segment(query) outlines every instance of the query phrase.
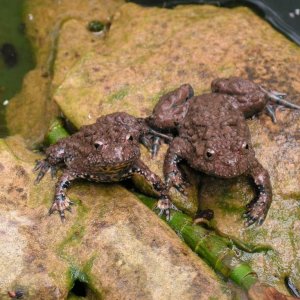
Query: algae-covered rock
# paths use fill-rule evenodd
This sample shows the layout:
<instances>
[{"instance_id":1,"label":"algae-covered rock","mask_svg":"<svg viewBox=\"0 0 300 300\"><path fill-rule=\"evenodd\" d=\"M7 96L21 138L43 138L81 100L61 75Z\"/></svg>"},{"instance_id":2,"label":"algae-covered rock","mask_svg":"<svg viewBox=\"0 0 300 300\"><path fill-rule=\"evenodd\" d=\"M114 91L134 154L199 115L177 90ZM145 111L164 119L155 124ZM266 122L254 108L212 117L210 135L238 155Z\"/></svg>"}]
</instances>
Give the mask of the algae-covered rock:
<instances>
[{"instance_id":1,"label":"algae-covered rock","mask_svg":"<svg viewBox=\"0 0 300 300\"><path fill-rule=\"evenodd\" d=\"M34 69L24 76L21 92L14 96L11 100L6 112L6 119L10 134L19 134L24 137L29 145L35 145L43 141L44 135L49 125L50 120L55 116L59 114L59 110L56 104L51 100L51 84L48 78L43 76L41 69Z\"/></svg>"},{"instance_id":2,"label":"algae-covered rock","mask_svg":"<svg viewBox=\"0 0 300 300\"><path fill-rule=\"evenodd\" d=\"M75 282L83 282L88 299L214 299L230 299L230 294L218 280L209 267L205 264L180 241L175 234L133 195L119 185L89 184L77 184L69 190L69 196L75 203L72 214L68 214L66 222L62 224L57 214L48 216L48 209L52 201L55 180L50 180L50 175L46 175L39 185L33 185L35 175L32 171L35 161L39 156L26 149L21 138L13 137L0 141L0 237L0 299L6 299L8 291L22 291L25 299L65 299L74 297L70 291Z\"/></svg>"},{"instance_id":3,"label":"algae-covered rock","mask_svg":"<svg viewBox=\"0 0 300 300\"><path fill-rule=\"evenodd\" d=\"M92 0L85 2L78 0L71 1L65 0L58 1L46 0L27 0L24 5L24 20L26 23L26 32L33 45L34 49L37 53L37 63L45 65L49 59L49 52L56 52L56 44L62 24L71 19L75 19L84 21L86 27L90 21L97 20L101 21L106 24L109 23L112 16L118 7L125 2L122 0L112 0L108 1L102 0ZM74 40L78 36L74 31ZM52 59L55 60L55 53L53 53Z\"/></svg>"},{"instance_id":4,"label":"algae-covered rock","mask_svg":"<svg viewBox=\"0 0 300 300\"><path fill-rule=\"evenodd\" d=\"M116 111L126 111L137 116L145 116L149 114L160 95L188 81L198 93L209 90L211 80L217 77L234 75L248 77L264 84L269 88L288 92L293 99L300 88L300 84L297 78L300 55L299 49L248 9L240 8L230 10L206 6L182 6L171 10L158 8L144 8L131 4L125 4L115 15L109 32L102 46L85 55L73 69L54 95L55 100L68 118L78 127L84 124L94 122L98 116Z\"/></svg>"},{"instance_id":5,"label":"algae-covered rock","mask_svg":"<svg viewBox=\"0 0 300 300\"><path fill-rule=\"evenodd\" d=\"M94 48L81 59L67 75L53 97L66 116L78 127L84 124L92 123L101 115L117 111L125 111L137 116L148 116L161 95L187 82L194 87L196 94L209 91L211 81L216 77L241 76L254 80L269 89L288 93L290 100L299 104L300 83L299 76L300 49L247 8L224 9L207 6L182 6L171 10L156 8L142 8L132 4L125 4L115 15L109 32L101 47ZM299 197L300 193L299 154L299 111L278 111L278 123L273 125L266 115L248 122L250 127L257 157L270 174L273 187L274 200L265 223L260 227L244 228L242 216L245 206L254 196L253 188L246 178L239 178L230 180L214 179L202 175L202 190L199 197L201 208L210 208L215 210L215 219L213 225L222 233L230 236L257 252L251 254L241 251L241 256L245 261L250 262L262 281L270 284L287 294L283 279L289 275L300 290L300 265L297 259L299 255ZM154 164L162 166L164 157L159 157Z\"/></svg>"},{"instance_id":6,"label":"algae-covered rock","mask_svg":"<svg viewBox=\"0 0 300 300\"><path fill-rule=\"evenodd\" d=\"M187 82L192 84L197 94L208 91L212 79L223 76L242 76L263 84L266 88L287 92L292 101L298 103L300 90L299 69L300 49L247 8L227 9L205 6L186 6L173 9L145 8L127 3L110 19L122 1L104 1L97 0L85 6L82 1L28 1L26 11L28 32L37 54L37 68L26 76L23 91L9 104L8 121L11 132L21 133L31 144L41 140L50 118L58 112L52 101L52 95L66 117L77 127L93 122L101 115L117 111L125 111L136 116L148 116L161 95ZM37 186L32 186L33 178L31 171L36 155L26 150L21 139L11 138L0 142L1 222L0 272L8 275L0 281L1 296L6 295L7 290L23 289L31 298L64 299L76 280L85 281L88 295L112 299L129 298L162 298L206 299L211 296L220 299L227 297L209 270L160 222L126 190L116 185L82 184L70 190L69 194L76 203L73 214L68 216L67 224L61 225L57 215L48 217L47 212L53 195L54 183L48 176ZM245 228L241 216L246 205L254 196L253 188L245 178L223 180L201 176L200 207L214 209L215 218L212 224L220 233L230 236L238 245L244 245L244 251L235 249L242 259L250 263L262 282L269 283L287 295L283 280L287 275L300 290L299 237L299 131L299 113L292 111L278 111L278 124L272 124L266 115L248 122L258 159L270 173L274 194L274 200L265 223L260 227ZM112 24L105 36L99 36L86 30L88 24L92 19ZM163 146L158 158L150 161L149 153L143 150L143 159L157 174L162 175L161 169L166 146ZM198 204L182 198L176 191L172 191L181 208L193 215ZM198 180L196 176L191 178L193 199L197 193Z\"/></svg>"},{"instance_id":7,"label":"algae-covered rock","mask_svg":"<svg viewBox=\"0 0 300 300\"><path fill-rule=\"evenodd\" d=\"M7 124L11 134L20 134L27 140L27 144L33 145L41 142L51 120L55 116L59 114L58 108L52 100L52 95L57 85L58 78L52 83L54 68L59 68L65 71L64 66L70 67L81 55L87 51L89 39L92 46L97 41L101 41L103 37L97 37L88 30L88 23L94 20L98 20L105 24L109 24L111 18L116 9L124 2L121 0L114 0L109 2L102 0L95 0L86 2L82 1L47 1L35 0L33 1L25 1L24 10L24 20L26 27L26 33L32 44L36 62L36 67L25 76L22 91L11 99L7 111ZM72 20L80 24L79 28L71 28L71 33L64 41L65 35L60 33L67 21L72 24ZM72 50L62 55L57 49L61 39L64 44L69 45ZM76 41L78 46L73 46ZM56 61L57 67L53 67ZM60 78L63 76L56 76Z\"/></svg>"},{"instance_id":8,"label":"algae-covered rock","mask_svg":"<svg viewBox=\"0 0 300 300\"><path fill-rule=\"evenodd\" d=\"M69 19L65 21L61 26L59 36L58 36L56 57L53 68L53 76L52 85L54 91L61 84L65 77L76 62L77 62L88 52L94 48L101 47L105 33L105 30L100 34L95 34L86 29L88 25L86 20Z\"/></svg>"}]
</instances>

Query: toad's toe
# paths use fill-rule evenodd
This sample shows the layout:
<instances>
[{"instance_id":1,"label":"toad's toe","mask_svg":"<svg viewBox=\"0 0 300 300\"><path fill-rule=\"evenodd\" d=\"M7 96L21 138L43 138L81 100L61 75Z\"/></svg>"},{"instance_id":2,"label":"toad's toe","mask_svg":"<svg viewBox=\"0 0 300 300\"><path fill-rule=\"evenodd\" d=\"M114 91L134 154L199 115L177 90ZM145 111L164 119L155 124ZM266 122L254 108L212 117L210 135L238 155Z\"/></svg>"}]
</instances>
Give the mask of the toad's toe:
<instances>
[{"instance_id":1,"label":"toad's toe","mask_svg":"<svg viewBox=\"0 0 300 300\"><path fill-rule=\"evenodd\" d=\"M261 203L255 203L251 205L244 214L243 216L246 218L245 224L247 227L252 225L255 223L258 225L262 225L266 217L267 211L266 207L262 205L259 204Z\"/></svg>"},{"instance_id":2,"label":"toad's toe","mask_svg":"<svg viewBox=\"0 0 300 300\"><path fill-rule=\"evenodd\" d=\"M64 222L65 220L65 215L64 211L67 210L70 212L71 212L71 205L75 204L67 198L61 199L61 197L57 197L49 210L49 215L50 215L56 211L58 211L60 215L62 221Z\"/></svg>"},{"instance_id":3,"label":"toad's toe","mask_svg":"<svg viewBox=\"0 0 300 300\"><path fill-rule=\"evenodd\" d=\"M158 209L159 211L159 216L165 215L168 222L170 219L170 215L171 209L174 210L179 211L175 205L173 204L169 198L162 198L160 199L159 199L154 209Z\"/></svg>"}]
</instances>

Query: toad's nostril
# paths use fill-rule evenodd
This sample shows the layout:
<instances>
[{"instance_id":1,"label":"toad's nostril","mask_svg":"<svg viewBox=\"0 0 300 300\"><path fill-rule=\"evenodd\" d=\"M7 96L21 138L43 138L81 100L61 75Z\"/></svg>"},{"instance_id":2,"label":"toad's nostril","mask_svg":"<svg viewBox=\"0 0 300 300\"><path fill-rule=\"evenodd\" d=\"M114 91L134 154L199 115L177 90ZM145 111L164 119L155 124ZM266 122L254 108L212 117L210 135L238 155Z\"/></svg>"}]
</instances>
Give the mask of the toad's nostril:
<instances>
[{"instance_id":1,"label":"toad's nostril","mask_svg":"<svg viewBox=\"0 0 300 300\"><path fill-rule=\"evenodd\" d=\"M236 158L232 157L228 158L227 157L224 161L227 166L234 166L235 165L237 161Z\"/></svg>"}]
</instances>

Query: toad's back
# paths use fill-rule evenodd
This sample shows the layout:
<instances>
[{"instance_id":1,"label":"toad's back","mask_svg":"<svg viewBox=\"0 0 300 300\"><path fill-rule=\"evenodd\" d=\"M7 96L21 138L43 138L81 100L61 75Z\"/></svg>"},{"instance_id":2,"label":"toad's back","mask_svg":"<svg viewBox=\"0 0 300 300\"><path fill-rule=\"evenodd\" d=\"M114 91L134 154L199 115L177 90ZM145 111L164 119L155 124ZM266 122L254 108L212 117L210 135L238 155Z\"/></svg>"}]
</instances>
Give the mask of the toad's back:
<instances>
[{"instance_id":1,"label":"toad's back","mask_svg":"<svg viewBox=\"0 0 300 300\"><path fill-rule=\"evenodd\" d=\"M242 112L234 107L231 103L230 96L221 94L213 94L205 94L200 96L194 97L189 100L189 107L185 118L179 129L179 135L182 137L186 137L193 142L200 139L207 140L213 136L221 136L227 138L239 135L248 138L248 129Z\"/></svg>"}]
</instances>

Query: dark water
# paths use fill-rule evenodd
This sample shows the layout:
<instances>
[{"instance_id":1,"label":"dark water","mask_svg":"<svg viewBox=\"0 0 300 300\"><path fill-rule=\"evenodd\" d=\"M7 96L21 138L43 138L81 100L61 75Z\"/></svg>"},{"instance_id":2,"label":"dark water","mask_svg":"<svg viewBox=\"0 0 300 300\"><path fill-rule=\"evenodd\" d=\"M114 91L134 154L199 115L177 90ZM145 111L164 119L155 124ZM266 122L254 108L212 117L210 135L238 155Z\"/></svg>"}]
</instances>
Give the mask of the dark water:
<instances>
[{"instance_id":1,"label":"dark water","mask_svg":"<svg viewBox=\"0 0 300 300\"><path fill-rule=\"evenodd\" d=\"M6 106L9 101L21 88L23 76L34 67L34 62L29 41L25 38L25 28L22 22L22 14L23 0L0 0L0 137L3 137L7 135L7 130L5 124L5 119L4 115Z\"/></svg>"}]
</instances>

